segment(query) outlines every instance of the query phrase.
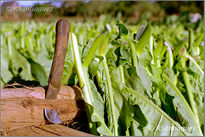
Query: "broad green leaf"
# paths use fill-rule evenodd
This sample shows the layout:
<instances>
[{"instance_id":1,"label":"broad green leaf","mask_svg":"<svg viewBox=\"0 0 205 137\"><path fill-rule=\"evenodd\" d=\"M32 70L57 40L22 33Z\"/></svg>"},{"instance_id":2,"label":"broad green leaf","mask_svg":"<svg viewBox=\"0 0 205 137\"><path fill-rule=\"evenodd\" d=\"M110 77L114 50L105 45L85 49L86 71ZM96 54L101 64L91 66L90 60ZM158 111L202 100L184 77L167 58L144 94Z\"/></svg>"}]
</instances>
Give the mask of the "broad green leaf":
<instances>
[{"instance_id":1,"label":"broad green leaf","mask_svg":"<svg viewBox=\"0 0 205 137\"><path fill-rule=\"evenodd\" d=\"M166 105L167 105L166 102L166 89L165 84L161 77L162 70L161 68L156 66L157 65L150 65L151 67L151 75L152 73L150 80L151 78L152 83L153 81L153 86L156 86L154 87L158 90L159 94L159 97L163 104Z\"/></svg>"},{"instance_id":2,"label":"broad green leaf","mask_svg":"<svg viewBox=\"0 0 205 137\"><path fill-rule=\"evenodd\" d=\"M146 136L157 136L161 135L165 136L178 135L180 136L189 135L185 130L183 127L182 127L164 112L161 108L157 106L151 101L146 97L140 93L131 89L131 88L126 87L127 91L132 94L133 94L132 99L133 100L133 104L135 104L139 105L140 108L148 121L148 125L143 128L141 132Z\"/></svg>"},{"instance_id":3,"label":"broad green leaf","mask_svg":"<svg viewBox=\"0 0 205 137\"><path fill-rule=\"evenodd\" d=\"M138 67L139 65L139 69L138 76L140 77L142 84L145 89L147 94L150 96L151 96L151 88L152 84L150 79L149 78L147 73L144 67L144 65L143 67L139 61Z\"/></svg>"},{"instance_id":4,"label":"broad green leaf","mask_svg":"<svg viewBox=\"0 0 205 137\"><path fill-rule=\"evenodd\" d=\"M13 48L12 50L12 54L9 57L10 61L9 62L9 67L11 68L12 72L14 75L18 75L19 74L22 79L27 80L33 80L33 78L31 72L31 66L25 57L21 55L18 51Z\"/></svg>"},{"instance_id":5,"label":"broad green leaf","mask_svg":"<svg viewBox=\"0 0 205 137\"><path fill-rule=\"evenodd\" d=\"M39 82L41 86L45 86L48 85L48 76L45 71L43 67L39 64L31 59L28 59L29 62L31 66L31 72L36 81L40 81Z\"/></svg>"},{"instance_id":6,"label":"broad green leaf","mask_svg":"<svg viewBox=\"0 0 205 137\"><path fill-rule=\"evenodd\" d=\"M196 117L185 98L176 86L172 83L173 79L173 78L171 79L164 74L163 73L163 78L167 81L169 85L167 85L167 92L176 98L173 99L173 102L176 108L177 106L177 108L178 113L182 116L182 118L178 117L180 118L179 120L182 125L183 126L193 128L191 132L189 132L193 135L202 135L201 131L198 126L199 126L198 119L197 121ZM169 74L170 76L170 73Z\"/></svg>"},{"instance_id":7,"label":"broad green leaf","mask_svg":"<svg viewBox=\"0 0 205 137\"><path fill-rule=\"evenodd\" d=\"M1 53L1 80L3 83L4 84L0 86L3 87L5 83L7 83L11 80L13 76L11 72L9 71L8 60L9 59L6 59L4 55L3 57Z\"/></svg>"},{"instance_id":8,"label":"broad green leaf","mask_svg":"<svg viewBox=\"0 0 205 137\"><path fill-rule=\"evenodd\" d=\"M49 54L44 47L43 49L42 47L42 52L40 52L36 53L35 58L33 57L32 59L34 60L43 67L45 71L47 76L49 76L52 63L53 57L53 52L52 54L50 58L49 59Z\"/></svg>"}]
</instances>

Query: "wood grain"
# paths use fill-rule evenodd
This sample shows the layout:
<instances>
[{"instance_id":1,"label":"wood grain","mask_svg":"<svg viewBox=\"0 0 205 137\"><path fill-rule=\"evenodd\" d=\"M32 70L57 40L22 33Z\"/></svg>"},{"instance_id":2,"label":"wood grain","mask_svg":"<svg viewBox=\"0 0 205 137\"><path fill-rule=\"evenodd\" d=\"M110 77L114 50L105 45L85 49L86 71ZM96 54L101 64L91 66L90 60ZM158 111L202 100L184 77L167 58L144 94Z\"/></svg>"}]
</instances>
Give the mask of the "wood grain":
<instances>
[{"instance_id":1,"label":"wood grain","mask_svg":"<svg viewBox=\"0 0 205 137\"><path fill-rule=\"evenodd\" d=\"M87 133L76 130L59 124L52 124L50 125L44 125L38 126L39 128L52 133L62 136L92 136L92 135Z\"/></svg>"},{"instance_id":2,"label":"wood grain","mask_svg":"<svg viewBox=\"0 0 205 137\"><path fill-rule=\"evenodd\" d=\"M48 132L42 129L38 128L34 126L30 126L32 127L27 127L13 130L5 132L2 132L2 136L59 136L53 133Z\"/></svg>"},{"instance_id":3,"label":"wood grain","mask_svg":"<svg viewBox=\"0 0 205 137\"><path fill-rule=\"evenodd\" d=\"M58 124L50 124L52 125L47 125L33 126L17 129L12 130L4 132L1 132L1 135L4 136L92 136L94 135L90 134L80 131L74 129Z\"/></svg>"},{"instance_id":4,"label":"wood grain","mask_svg":"<svg viewBox=\"0 0 205 137\"><path fill-rule=\"evenodd\" d=\"M62 121L72 120L76 117L80 110L79 105L78 107L77 103L79 100L81 95L79 91L74 90L74 89L68 86L62 86L59 93L57 97L57 99L51 100L53 99L45 100L45 89L41 87L30 88L11 88L1 89L1 131L4 130L8 130L35 125L43 124L45 123L43 109L46 108L51 108L56 109Z\"/></svg>"}]
</instances>

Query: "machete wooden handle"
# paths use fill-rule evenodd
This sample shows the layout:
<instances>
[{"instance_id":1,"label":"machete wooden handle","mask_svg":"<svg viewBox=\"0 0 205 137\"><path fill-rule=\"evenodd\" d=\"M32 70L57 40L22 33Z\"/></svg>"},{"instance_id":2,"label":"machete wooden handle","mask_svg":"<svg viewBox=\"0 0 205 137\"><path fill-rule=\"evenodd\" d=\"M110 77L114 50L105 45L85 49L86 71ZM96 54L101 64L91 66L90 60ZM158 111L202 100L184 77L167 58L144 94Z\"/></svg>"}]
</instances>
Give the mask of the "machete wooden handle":
<instances>
[{"instance_id":1,"label":"machete wooden handle","mask_svg":"<svg viewBox=\"0 0 205 137\"><path fill-rule=\"evenodd\" d=\"M63 75L64 64L66 53L66 51L68 43L69 32L70 28L70 24L64 19L59 19L56 25L56 38L54 56L53 61L49 77L48 82L48 88L46 94L46 99L54 99L56 98L58 93L60 89L61 83L62 73Z\"/></svg>"}]
</instances>

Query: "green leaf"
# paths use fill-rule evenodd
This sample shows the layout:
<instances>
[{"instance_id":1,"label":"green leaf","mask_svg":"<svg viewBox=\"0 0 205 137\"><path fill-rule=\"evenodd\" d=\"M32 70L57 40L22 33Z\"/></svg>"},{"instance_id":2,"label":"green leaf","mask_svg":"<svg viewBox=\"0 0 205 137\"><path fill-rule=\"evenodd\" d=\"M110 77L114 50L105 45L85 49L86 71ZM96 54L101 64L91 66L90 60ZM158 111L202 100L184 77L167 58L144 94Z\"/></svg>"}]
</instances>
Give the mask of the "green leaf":
<instances>
[{"instance_id":1,"label":"green leaf","mask_svg":"<svg viewBox=\"0 0 205 137\"><path fill-rule=\"evenodd\" d=\"M107 34L108 33L105 33L101 35L96 38L92 44L92 45L88 53L88 54L85 59L83 65L83 67L88 67L89 64L93 57L94 57L95 53L102 43L103 43L103 47L104 45L103 40L104 40ZM106 48L104 48L100 49L103 50L104 53L106 50Z\"/></svg>"},{"instance_id":2,"label":"green leaf","mask_svg":"<svg viewBox=\"0 0 205 137\"><path fill-rule=\"evenodd\" d=\"M19 74L22 79L27 80L33 80L33 77L31 73L31 66L25 57L21 55L18 51L13 48L12 50L12 54L9 57L10 61L9 62L9 67L11 68L12 72L14 75L18 75ZM19 72L20 70L20 74Z\"/></svg>"},{"instance_id":3,"label":"green leaf","mask_svg":"<svg viewBox=\"0 0 205 137\"><path fill-rule=\"evenodd\" d=\"M131 123L130 130L129 128L130 132L130 135L133 136L143 136L143 135L140 129L139 128L139 124L133 120Z\"/></svg>"},{"instance_id":4,"label":"green leaf","mask_svg":"<svg viewBox=\"0 0 205 137\"><path fill-rule=\"evenodd\" d=\"M148 123L148 121L142 111L138 105L135 105L133 106L134 110L134 115L133 119L138 122L141 127L146 127Z\"/></svg>"},{"instance_id":5,"label":"green leaf","mask_svg":"<svg viewBox=\"0 0 205 137\"><path fill-rule=\"evenodd\" d=\"M139 70L138 74L140 79L141 79L142 84L145 89L147 94L150 96L151 96L151 90L152 82L151 82L145 69L144 66L143 67L139 61L138 67L139 65Z\"/></svg>"},{"instance_id":6,"label":"green leaf","mask_svg":"<svg viewBox=\"0 0 205 137\"><path fill-rule=\"evenodd\" d=\"M204 36L203 34L199 35L194 41L194 46L197 47L198 47Z\"/></svg>"},{"instance_id":7,"label":"green leaf","mask_svg":"<svg viewBox=\"0 0 205 137\"><path fill-rule=\"evenodd\" d=\"M151 101L146 97L140 93L131 89L131 88L126 87L127 91L128 92L132 94L133 96L132 95L133 104L135 104L139 105L140 108L148 121L149 121L147 126L142 129L144 131L142 131L145 136L157 136L161 135L165 136L178 135L180 136L185 135L189 135L181 126L165 113L162 109L157 106Z\"/></svg>"},{"instance_id":8,"label":"green leaf","mask_svg":"<svg viewBox=\"0 0 205 137\"><path fill-rule=\"evenodd\" d=\"M104 39L101 44L98 51L98 54L101 56L105 55L106 52L108 48L108 42L110 37L110 33L109 33L105 35Z\"/></svg>"},{"instance_id":9,"label":"green leaf","mask_svg":"<svg viewBox=\"0 0 205 137\"><path fill-rule=\"evenodd\" d=\"M129 102L129 100L128 100L123 96L122 95L123 99L123 103L122 108L120 112L119 121L118 119L120 134L123 136L130 136L129 127L130 129L132 118L134 115L134 111L133 107Z\"/></svg>"},{"instance_id":10,"label":"green leaf","mask_svg":"<svg viewBox=\"0 0 205 137\"><path fill-rule=\"evenodd\" d=\"M121 36L127 35L128 33L128 31L126 27L124 27L126 26L121 23L117 23L116 26L117 24L119 32L118 35L115 40L117 40L121 38Z\"/></svg>"},{"instance_id":11,"label":"green leaf","mask_svg":"<svg viewBox=\"0 0 205 137\"><path fill-rule=\"evenodd\" d=\"M34 58L33 56L32 59L36 61L36 63L40 64L44 69L46 73L47 76L49 76L52 63L53 56L53 52L52 55L49 59L49 54L46 50L45 47L41 49L43 51L41 52L40 52L35 55L37 57ZM54 49L53 50L54 52Z\"/></svg>"},{"instance_id":12,"label":"green leaf","mask_svg":"<svg viewBox=\"0 0 205 137\"><path fill-rule=\"evenodd\" d=\"M155 89L156 87L159 93L160 100L161 100L163 104L167 105L165 100L166 98L166 89L165 84L162 79L161 76L162 70L161 68L156 66L157 65L150 65L151 67L151 73L152 75L150 79L152 79L150 80L154 83Z\"/></svg>"},{"instance_id":13,"label":"green leaf","mask_svg":"<svg viewBox=\"0 0 205 137\"><path fill-rule=\"evenodd\" d=\"M78 81L78 78L76 73L74 71L70 76L68 80L67 85L72 86L73 85L77 85Z\"/></svg>"},{"instance_id":14,"label":"green leaf","mask_svg":"<svg viewBox=\"0 0 205 137\"><path fill-rule=\"evenodd\" d=\"M74 63L72 49L71 45L69 42L68 46L65 59L64 67L63 76L62 74L62 79L61 83L65 85L69 84L68 83L68 81L72 73L73 67L74 67Z\"/></svg>"},{"instance_id":15,"label":"green leaf","mask_svg":"<svg viewBox=\"0 0 205 137\"><path fill-rule=\"evenodd\" d=\"M8 60L9 59L4 58L6 57L1 55L1 79L4 83L3 85L0 86L4 86L5 83L8 83L12 78L13 76L11 72L9 71Z\"/></svg>"},{"instance_id":16,"label":"green leaf","mask_svg":"<svg viewBox=\"0 0 205 137\"><path fill-rule=\"evenodd\" d=\"M31 59L28 59L29 62L31 66L31 72L36 81L40 81L39 82L41 86L45 86L48 85L48 77L43 67L39 64Z\"/></svg>"},{"instance_id":17,"label":"green leaf","mask_svg":"<svg viewBox=\"0 0 205 137\"><path fill-rule=\"evenodd\" d=\"M182 122L180 123L184 126L189 127L194 129L190 132L190 133L194 135L202 135L201 131L199 127L199 124L194 113L193 112L185 98L179 90L173 83L173 79L171 80L167 75L163 74L162 76L164 80L165 79L171 87L167 86L167 89L168 93L175 97L175 99L173 101L174 104L177 108L178 113L182 116L182 118L186 120L187 121L186 123ZM188 122L188 126L187 124Z\"/></svg>"},{"instance_id":18,"label":"green leaf","mask_svg":"<svg viewBox=\"0 0 205 137\"><path fill-rule=\"evenodd\" d=\"M173 56L176 57L180 52L187 42L187 40L182 40L182 42L181 40L179 44L174 50Z\"/></svg>"},{"instance_id":19,"label":"green leaf","mask_svg":"<svg viewBox=\"0 0 205 137\"><path fill-rule=\"evenodd\" d=\"M96 133L97 131L100 133L104 135L112 135L112 134L106 125L104 121L104 118L102 113L100 113L103 110L104 110L102 101L100 102L102 103L95 103L96 100L102 100L100 95L101 94L97 93L95 87L94 89L94 84L91 84L87 73L87 68L83 67L82 63L81 62L81 58L79 52L77 40L76 36L72 33L70 35L74 58L75 68L76 68L79 80L80 87L82 88L83 92L83 97L87 105L87 114L89 122L89 128L91 129L91 133L96 134L98 133ZM99 122L100 124L96 131L96 128L95 123L92 122ZM96 106L96 104L100 105L101 106ZM100 109L101 111L98 111ZM98 110L96 110L97 108Z\"/></svg>"},{"instance_id":20,"label":"green leaf","mask_svg":"<svg viewBox=\"0 0 205 137\"><path fill-rule=\"evenodd\" d=\"M117 123L119 115L118 113L119 113L117 109L116 110L115 102L118 102L119 105L120 100L115 100L117 99L113 98L117 96L117 94L114 95L113 87L113 83L111 83L111 78L107 63L107 61L104 55L103 65L105 73L106 81L107 90L107 94L108 98L107 99L109 103L110 104L105 105L111 110L107 111L110 113L108 113L108 117L110 117L110 125L112 122L113 126L113 131L115 136L119 135L118 134L118 123ZM114 80L117 81L117 79ZM119 84L116 85L119 86Z\"/></svg>"},{"instance_id":21,"label":"green leaf","mask_svg":"<svg viewBox=\"0 0 205 137\"><path fill-rule=\"evenodd\" d=\"M149 23L144 30L140 30L138 31L143 31L141 35L138 40L137 44L136 45L136 51L138 55L142 55L141 54L143 51L146 45L150 39L152 32L151 26Z\"/></svg>"},{"instance_id":22,"label":"green leaf","mask_svg":"<svg viewBox=\"0 0 205 137\"><path fill-rule=\"evenodd\" d=\"M98 56L93 59L92 60L90 63L90 65L88 67L88 71L90 75L91 79L92 78L96 75L97 71L100 66L100 65L104 58L102 56Z\"/></svg>"}]
</instances>

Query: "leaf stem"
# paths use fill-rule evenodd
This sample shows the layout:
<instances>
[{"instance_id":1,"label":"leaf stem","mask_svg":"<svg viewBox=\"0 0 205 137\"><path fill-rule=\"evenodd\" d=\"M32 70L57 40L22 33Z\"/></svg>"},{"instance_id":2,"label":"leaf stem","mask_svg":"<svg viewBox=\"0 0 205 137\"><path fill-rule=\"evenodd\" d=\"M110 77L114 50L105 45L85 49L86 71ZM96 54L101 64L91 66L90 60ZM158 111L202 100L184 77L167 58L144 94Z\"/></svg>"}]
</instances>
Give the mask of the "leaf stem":
<instances>
[{"instance_id":1,"label":"leaf stem","mask_svg":"<svg viewBox=\"0 0 205 137\"><path fill-rule=\"evenodd\" d=\"M87 82L89 81L86 80L86 76L85 76L83 67L81 62L81 58L79 52L77 41L76 37L75 35L71 33L71 40L73 52L74 58L75 67L77 71L77 73L79 77L79 82L80 86L84 88L86 90L87 90L85 93L86 95L86 102L90 104L91 105L92 105L92 101L91 97L89 93L91 91L88 91L89 88L88 84L89 85Z\"/></svg>"},{"instance_id":2,"label":"leaf stem","mask_svg":"<svg viewBox=\"0 0 205 137\"><path fill-rule=\"evenodd\" d=\"M125 84L124 72L122 64L121 66L120 64L119 68L121 80L122 83Z\"/></svg>"},{"instance_id":3,"label":"leaf stem","mask_svg":"<svg viewBox=\"0 0 205 137\"><path fill-rule=\"evenodd\" d=\"M194 114L195 114L195 118L197 125L197 126L199 130L201 135L202 135L202 133L199 124L200 126L200 122L199 121L197 109L193 98L194 98L192 92L191 88L193 88L189 85L192 85L190 83L190 79L188 73L186 72L184 72L182 73L184 80L187 91L190 103L192 109Z\"/></svg>"},{"instance_id":4,"label":"leaf stem","mask_svg":"<svg viewBox=\"0 0 205 137\"><path fill-rule=\"evenodd\" d=\"M137 67L136 68L136 72L138 73L138 63L136 51L135 47L132 41L129 40L129 44L131 49L133 60L133 66Z\"/></svg>"},{"instance_id":5,"label":"leaf stem","mask_svg":"<svg viewBox=\"0 0 205 137\"><path fill-rule=\"evenodd\" d=\"M77 75L78 73L80 87L84 89L85 90L84 93L86 97L85 96L85 100L88 104L92 105L92 101L91 97L89 93L90 93L89 89L89 85L86 80L84 73L84 71L82 65L80 56L78 47L77 40L75 35L71 33L71 43L73 51L74 59L75 68L77 69ZM87 114L87 115L90 131L91 133L96 135L96 126L91 122L90 115L91 115L89 109L87 105L85 106Z\"/></svg>"},{"instance_id":6,"label":"leaf stem","mask_svg":"<svg viewBox=\"0 0 205 137\"><path fill-rule=\"evenodd\" d=\"M187 54L188 55L185 55L188 59L192 61L198 69L202 74L203 76L204 74L204 72L198 64L192 57L193 56L191 56Z\"/></svg>"},{"instance_id":7,"label":"leaf stem","mask_svg":"<svg viewBox=\"0 0 205 137\"><path fill-rule=\"evenodd\" d=\"M153 50L154 44L154 40L153 36L150 37L150 41L149 46L150 44L149 49L150 53L152 57L152 59L151 63L154 64L154 57Z\"/></svg>"},{"instance_id":8,"label":"leaf stem","mask_svg":"<svg viewBox=\"0 0 205 137\"><path fill-rule=\"evenodd\" d=\"M107 63L106 58L107 57L103 56L104 57L103 62L103 66L105 71L106 81L108 88L108 92L110 99L111 105L110 103L112 114L112 116L114 128L114 135L117 136L118 136L118 127L117 127L118 125L117 120L115 115L114 100L113 93L112 89L111 80L108 67Z\"/></svg>"},{"instance_id":9,"label":"leaf stem","mask_svg":"<svg viewBox=\"0 0 205 137\"><path fill-rule=\"evenodd\" d=\"M76 68L79 80L80 87L84 90L85 98L84 97L85 102L93 106L94 100L93 102L92 94L89 82L89 80L88 76L86 72L87 68L83 67L80 56L78 47L77 40L76 36L72 33L71 34L71 43L73 51L74 60L75 68ZM91 111L89 107L90 106L86 104L86 109L88 120L90 130L92 134L96 135L97 133L97 131L96 126L94 122L92 122L91 117ZM103 126L107 132L111 135L112 135L108 128L97 114L94 111L94 114Z\"/></svg>"},{"instance_id":10,"label":"leaf stem","mask_svg":"<svg viewBox=\"0 0 205 137\"><path fill-rule=\"evenodd\" d=\"M197 127L201 135L202 135L202 133L200 128L199 125L198 127L199 123L196 117L192 111L188 103L180 91L173 83L169 78L167 75L163 74L162 73L162 78L165 79L174 90L178 95L181 99L185 105L187 109L191 115L194 120Z\"/></svg>"},{"instance_id":11,"label":"leaf stem","mask_svg":"<svg viewBox=\"0 0 205 137\"><path fill-rule=\"evenodd\" d=\"M142 95L140 93L136 92L130 88L126 87L127 91L128 91L133 94L137 96L141 99L145 101L145 102L149 104L154 108L160 113L164 116L172 123L186 136L187 136L187 134L181 126L171 118L160 108L148 99Z\"/></svg>"}]
</instances>

